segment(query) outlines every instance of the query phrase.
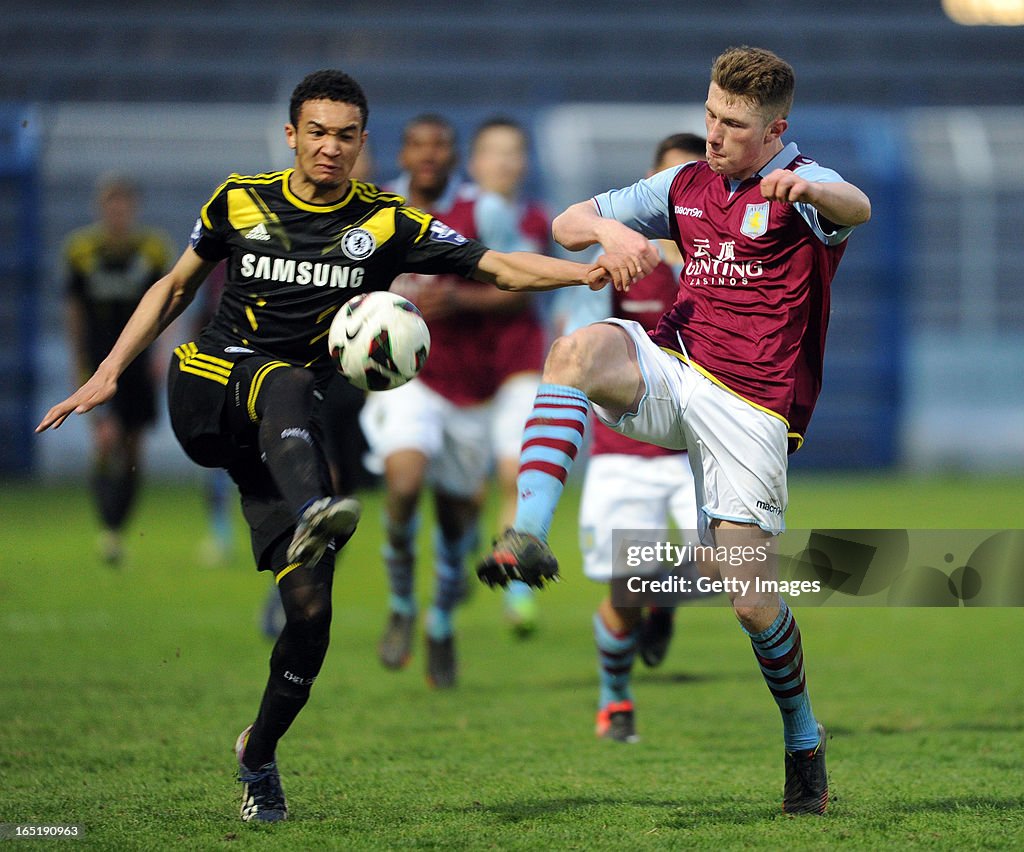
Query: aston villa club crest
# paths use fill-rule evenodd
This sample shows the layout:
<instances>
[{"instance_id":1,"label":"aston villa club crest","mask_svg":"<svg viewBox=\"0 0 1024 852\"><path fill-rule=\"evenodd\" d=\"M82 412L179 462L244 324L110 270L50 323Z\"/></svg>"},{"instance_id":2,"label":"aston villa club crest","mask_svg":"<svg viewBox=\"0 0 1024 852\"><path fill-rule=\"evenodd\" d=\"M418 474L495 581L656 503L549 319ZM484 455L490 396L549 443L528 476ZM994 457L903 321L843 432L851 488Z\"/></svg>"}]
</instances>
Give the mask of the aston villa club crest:
<instances>
[{"instance_id":1,"label":"aston villa club crest","mask_svg":"<svg viewBox=\"0 0 1024 852\"><path fill-rule=\"evenodd\" d=\"M770 202L766 201L759 204L747 204L740 232L744 235L751 238L756 238L764 235L767 231L770 208Z\"/></svg>"}]
</instances>

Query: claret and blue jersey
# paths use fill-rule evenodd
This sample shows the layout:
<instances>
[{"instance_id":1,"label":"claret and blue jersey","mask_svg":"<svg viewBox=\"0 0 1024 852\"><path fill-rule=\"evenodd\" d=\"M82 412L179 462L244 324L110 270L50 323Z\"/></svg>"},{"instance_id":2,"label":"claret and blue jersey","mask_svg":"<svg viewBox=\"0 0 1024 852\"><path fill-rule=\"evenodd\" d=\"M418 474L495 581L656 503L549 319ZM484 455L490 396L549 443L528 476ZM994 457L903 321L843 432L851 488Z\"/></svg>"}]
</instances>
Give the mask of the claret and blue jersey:
<instances>
[{"instance_id":1,"label":"claret and blue jersey","mask_svg":"<svg viewBox=\"0 0 1024 852\"><path fill-rule=\"evenodd\" d=\"M824 347L829 314L830 286L852 227L837 227L818 216L813 206L764 200L760 192L760 178L777 169L789 169L812 182L841 182L842 177L801 154L791 142L753 177L739 182L713 172L705 162L697 161L671 168L625 188L602 193L593 199L601 215L618 221L650 238L670 238L679 244L684 260L677 300L651 334L656 343L750 403L786 421L795 446L801 442L821 386Z\"/></svg>"}]
</instances>

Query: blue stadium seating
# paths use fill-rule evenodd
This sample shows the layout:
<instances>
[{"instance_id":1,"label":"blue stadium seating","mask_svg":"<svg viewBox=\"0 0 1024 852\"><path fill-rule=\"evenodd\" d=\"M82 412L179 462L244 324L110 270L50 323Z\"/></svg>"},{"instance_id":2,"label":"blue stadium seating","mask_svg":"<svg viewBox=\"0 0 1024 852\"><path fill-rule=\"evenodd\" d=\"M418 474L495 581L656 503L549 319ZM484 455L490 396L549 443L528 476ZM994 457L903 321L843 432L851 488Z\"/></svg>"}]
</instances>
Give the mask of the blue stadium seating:
<instances>
[{"instance_id":1,"label":"blue stadium seating","mask_svg":"<svg viewBox=\"0 0 1024 852\"><path fill-rule=\"evenodd\" d=\"M692 85L702 85L710 58L727 45L756 43L778 51L798 67L800 102L861 105L1014 104L1022 102L1024 52L1015 28L959 27L945 17L938 0L868 0L826 8L814 0L718 3L644 2L625 14L621 3L598 0L553 3L534 0L496 4L448 2L353 2L335 5L232 0L189 11L174 3L57 0L43 5L18 4L0 16L0 55L4 56L3 100L57 101L78 100L265 102L281 95L281 88L314 67L344 67L364 83L374 103L397 105L437 100L444 103L529 105L568 100L639 100L657 102L689 100Z\"/></svg>"}]
</instances>

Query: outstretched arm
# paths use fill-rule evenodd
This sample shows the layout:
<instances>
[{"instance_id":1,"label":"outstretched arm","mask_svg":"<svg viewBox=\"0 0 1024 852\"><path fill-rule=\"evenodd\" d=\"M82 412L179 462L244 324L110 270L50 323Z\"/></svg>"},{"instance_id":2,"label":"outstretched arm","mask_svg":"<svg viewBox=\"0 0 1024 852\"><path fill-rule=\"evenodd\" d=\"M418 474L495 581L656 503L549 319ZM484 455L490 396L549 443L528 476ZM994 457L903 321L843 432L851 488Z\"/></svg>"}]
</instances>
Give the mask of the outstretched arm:
<instances>
[{"instance_id":1,"label":"outstretched arm","mask_svg":"<svg viewBox=\"0 0 1024 852\"><path fill-rule=\"evenodd\" d=\"M600 244L607 254L598 259L608 271L616 288L622 290L628 289L629 284L649 273L659 262L657 251L646 237L614 219L604 218L599 214L593 201L589 200L572 205L554 220L552 229L555 240L569 250L579 250L595 244Z\"/></svg>"},{"instance_id":2,"label":"outstretched arm","mask_svg":"<svg viewBox=\"0 0 1024 852\"><path fill-rule=\"evenodd\" d=\"M821 216L838 226L857 226L870 220L871 208L869 197L853 184L843 182L819 182L809 181L790 170L778 169L763 178L760 187L762 195L765 199L793 203L807 203L815 208Z\"/></svg>"},{"instance_id":3,"label":"outstretched arm","mask_svg":"<svg viewBox=\"0 0 1024 852\"><path fill-rule=\"evenodd\" d=\"M197 289L214 265L201 258L189 247L168 274L153 284L143 296L110 352L87 381L69 397L51 408L36 428L36 432L59 427L71 413L84 413L109 400L116 393L118 379L127 367L191 302Z\"/></svg>"},{"instance_id":4,"label":"outstretched arm","mask_svg":"<svg viewBox=\"0 0 1024 852\"><path fill-rule=\"evenodd\" d=\"M608 282L608 274L603 266L596 264L583 264L526 252L515 252L505 253L488 250L481 257L473 276L477 280L494 284L502 290L521 291L544 291L572 285L586 285L599 290Z\"/></svg>"},{"instance_id":5,"label":"outstretched arm","mask_svg":"<svg viewBox=\"0 0 1024 852\"><path fill-rule=\"evenodd\" d=\"M429 285L418 289L414 301L427 321L444 318L460 312L469 312L505 315L518 313L526 308L530 303L531 295L525 291L513 291L498 289L494 287L482 287L466 282L459 283L443 278L438 278Z\"/></svg>"}]
</instances>

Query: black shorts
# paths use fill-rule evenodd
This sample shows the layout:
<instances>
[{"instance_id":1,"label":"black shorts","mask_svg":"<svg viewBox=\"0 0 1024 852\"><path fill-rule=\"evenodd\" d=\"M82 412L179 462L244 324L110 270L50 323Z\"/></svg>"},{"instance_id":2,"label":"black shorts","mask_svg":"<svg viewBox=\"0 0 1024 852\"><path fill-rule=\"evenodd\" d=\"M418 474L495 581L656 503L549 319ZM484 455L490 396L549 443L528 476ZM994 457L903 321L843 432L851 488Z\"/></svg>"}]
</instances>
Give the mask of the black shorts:
<instances>
[{"instance_id":1,"label":"black shorts","mask_svg":"<svg viewBox=\"0 0 1024 852\"><path fill-rule=\"evenodd\" d=\"M286 504L261 457L258 441L259 421L254 407L267 376L276 369L293 365L246 350L235 352L219 349L201 349L193 342L177 346L171 360L168 379L168 402L171 426L177 439L188 456L200 466L225 468L239 488L243 513L250 527L253 552L259 570L277 570L285 566L284 554L294 532L296 519L290 507ZM320 474L325 494L331 493L329 471L322 450L323 443L316 404L310 429L320 460Z\"/></svg>"}]
</instances>

